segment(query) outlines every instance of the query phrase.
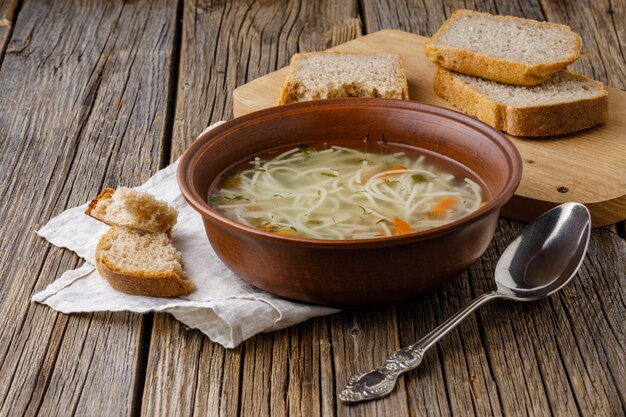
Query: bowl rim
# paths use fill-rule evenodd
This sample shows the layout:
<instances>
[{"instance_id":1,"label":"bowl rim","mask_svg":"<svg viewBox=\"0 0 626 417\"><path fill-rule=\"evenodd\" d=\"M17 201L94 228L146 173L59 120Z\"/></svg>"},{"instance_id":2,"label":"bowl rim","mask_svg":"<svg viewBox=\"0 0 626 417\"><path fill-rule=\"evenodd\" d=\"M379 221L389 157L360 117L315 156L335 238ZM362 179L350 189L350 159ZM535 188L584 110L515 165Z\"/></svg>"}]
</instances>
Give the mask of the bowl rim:
<instances>
[{"instance_id":1,"label":"bowl rim","mask_svg":"<svg viewBox=\"0 0 626 417\"><path fill-rule=\"evenodd\" d=\"M185 151L179 161L177 172L177 178L180 190L188 204L204 217L208 217L237 229L241 232L264 240L281 241L307 246L330 248L362 248L403 244L432 238L450 233L465 223L472 223L492 214L492 210L499 210L513 195L521 180L523 166L522 157L512 141L499 131L488 125L474 118L459 112L439 106L412 101L376 98L338 98L301 102L266 108L229 120L201 134ZM191 162L200 158L201 150L224 137L234 129L266 122L293 113L313 111L319 108L332 108L334 107L370 108L374 107L393 108L427 113L465 125L481 133L496 144L507 158L507 163L511 168L511 172L500 191L483 206L468 215L454 221L435 228L399 235L366 239L341 240L319 239L295 236L286 236L264 231L245 225L227 217L211 207L192 185Z\"/></svg>"}]
</instances>

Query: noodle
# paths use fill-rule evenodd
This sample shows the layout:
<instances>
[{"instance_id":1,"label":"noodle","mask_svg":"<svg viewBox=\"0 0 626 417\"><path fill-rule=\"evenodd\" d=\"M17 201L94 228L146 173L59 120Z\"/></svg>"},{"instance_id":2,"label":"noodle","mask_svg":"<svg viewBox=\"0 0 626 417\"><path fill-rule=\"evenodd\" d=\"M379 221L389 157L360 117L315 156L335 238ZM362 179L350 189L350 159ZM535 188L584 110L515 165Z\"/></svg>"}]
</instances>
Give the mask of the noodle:
<instances>
[{"instance_id":1,"label":"noodle","mask_svg":"<svg viewBox=\"0 0 626 417\"><path fill-rule=\"evenodd\" d=\"M249 163L250 167L222 178L217 190L208 197L211 206L227 216L246 225L282 235L299 236L321 239L367 239L415 232L440 226L458 219L478 209L482 202L482 193L480 185L468 178L458 179L451 174L427 164L424 155L415 158L400 152L389 154L375 154L338 146L319 151L313 148L296 148L282 153L267 161L257 157Z\"/></svg>"}]
</instances>

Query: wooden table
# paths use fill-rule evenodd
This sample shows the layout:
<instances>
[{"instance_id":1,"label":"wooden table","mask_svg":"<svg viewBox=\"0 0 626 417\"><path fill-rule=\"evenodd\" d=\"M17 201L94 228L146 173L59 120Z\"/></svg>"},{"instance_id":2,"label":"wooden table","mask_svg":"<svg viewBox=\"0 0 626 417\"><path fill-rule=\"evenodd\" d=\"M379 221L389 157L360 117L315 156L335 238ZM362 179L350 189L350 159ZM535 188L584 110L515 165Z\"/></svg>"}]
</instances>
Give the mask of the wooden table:
<instances>
[{"instance_id":1,"label":"wooden table","mask_svg":"<svg viewBox=\"0 0 626 417\"><path fill-rule=\"evenodd\" d=\"M593 230L588 257L575 280L559 294L532 304L496 303L483 307L429 353L421 367L402 379L396 392L382 401L349 406L338 401L337 393L351 373L377 365L391 351L416 340L478 294L490 290L495 263L507 244L524 228L522 223L501 219L494 241L481 260L452 284L411 302L379 308L343 312L273 333L256 336L235 349L226 350L197 331L187 329L167 314L98 313L66 316L29 300L64 271L83 263L71 252L50 246L33 231L64 209L84 203L104 186L137 185L178 157L208 123L231 118L233 88L287 64L296 51L320 50L379 29L396 28L430 36L454 9L464 7L569 24L583 37L585 53L573 68L617 88L626 88L626 6L623 0L602 0L581 4L547 0L487 2L435 1L315 1L205 2L160 0L127 2L6 0L0 4L0 300L0 415L213 416L624 416L626 408L625 248L623 224Z\"/></svg>"}]
</instances>

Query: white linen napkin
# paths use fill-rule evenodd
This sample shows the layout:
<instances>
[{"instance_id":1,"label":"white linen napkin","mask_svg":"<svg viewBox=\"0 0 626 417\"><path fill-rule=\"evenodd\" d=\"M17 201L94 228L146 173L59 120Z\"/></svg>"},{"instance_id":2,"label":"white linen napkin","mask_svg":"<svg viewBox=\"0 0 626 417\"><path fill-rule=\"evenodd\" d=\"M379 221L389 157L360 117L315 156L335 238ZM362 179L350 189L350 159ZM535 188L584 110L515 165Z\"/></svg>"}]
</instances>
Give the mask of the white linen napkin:
<instances>
[{"instance_id":1,"label":"white linen napkin","mask_svg":"<svg viewBox=\"0 0 626 417\"><path fill-rule=\"evenodd\" d=\"M200 215L187 204L180 192L176 176L178 161L157 173L137 189L152 194L157 198L168 202L178 210L178 221L172 232L173 245L183 254L183 267L197 289L188 296L176 298L160 298L128 295L114 290L104 278L100 277L95 267L95 248L99 239L109 227L84 214L88 203L65 211L51 220L36 233L54 245L72 250L87 261L79 269L67 271L42 291L33 296L33 301L45 304L58 311L66 313L92 312L97 311L168 312L187 326L198 329L215 342L229 349L258 333L281 329L317 316L333 313L339 310L326 307L304 304L280 298L267 293L241 280L220 261L208 242ZM218 122L206 129L208 130L222 123Z\"/></svg>"}]
</instances>

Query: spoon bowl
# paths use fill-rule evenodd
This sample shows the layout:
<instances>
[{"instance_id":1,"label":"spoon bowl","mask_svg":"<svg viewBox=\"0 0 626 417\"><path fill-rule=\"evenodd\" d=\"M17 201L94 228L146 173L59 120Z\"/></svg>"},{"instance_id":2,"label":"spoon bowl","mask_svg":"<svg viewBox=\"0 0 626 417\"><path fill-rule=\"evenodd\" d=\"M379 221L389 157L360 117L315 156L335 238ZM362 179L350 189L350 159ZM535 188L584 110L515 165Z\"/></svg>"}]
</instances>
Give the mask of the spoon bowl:
<instances>
[{"instance_id":1,"label":"spoon bowl","mask_svg":"<svg viewBox=\"0 0 626 417\"><path fill-rule=\"evenodd\" d=\"M571 280L582 264L590 240L591 222L589 211L584 205L577 203L565 203L549 211L538 218L509 245L498 261L495 272L495 278L499 294L505 298L520 301L530 301L545 297L559 290Z\"/></svg>"},{"instance_id":2,"label":"spoon bowl","mask_svg":"<svg viewBox=\"0 0 626 417\"><path fill-rule=\"evenodd\" d=\"M545 297L559 290L573 278L583 262L589 243L591 228L591 220L589 212L584 205L577 203L566 203L552 209L531 223L506 249L497 264L495 274L497 287L496 291L479 296L416 343L390 354L383 365L373 370L352 376L338 397L344 402L358 402L384 397L393 391L399 375L416 367L420 364L426 351L481 305L493 299L501 298L519 301L530 301Z\"/></svg>"}]
</instances>

